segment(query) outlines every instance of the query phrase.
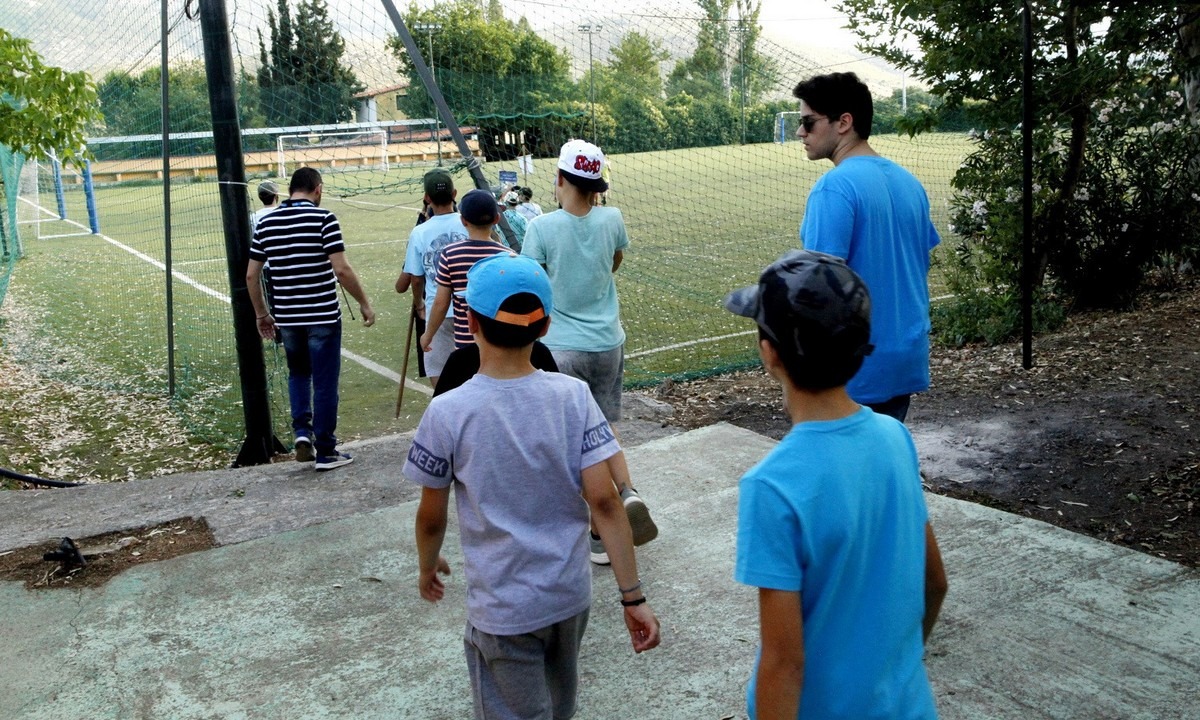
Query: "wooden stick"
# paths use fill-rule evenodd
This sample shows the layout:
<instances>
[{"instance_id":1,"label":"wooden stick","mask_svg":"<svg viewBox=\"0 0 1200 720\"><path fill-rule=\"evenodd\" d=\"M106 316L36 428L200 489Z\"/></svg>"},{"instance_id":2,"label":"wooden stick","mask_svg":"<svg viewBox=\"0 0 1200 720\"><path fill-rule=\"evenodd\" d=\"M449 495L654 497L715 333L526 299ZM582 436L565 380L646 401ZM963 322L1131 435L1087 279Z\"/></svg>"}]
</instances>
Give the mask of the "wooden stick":
<instances>
[{"instance_id":1,"label":"wooden stick","mask_svg":"<svg viewBox=\"0 0 1200 720\"><path fill-rule=\"evenodd\" d=\"M395 418L398 418L401 410L404 395L405 383L416 319L416 310L414 305L410 311L410 317L408 325L407 337L405 345L401 376L398 391L398 396L395 411Z\"/></svg>"}]
</instances>

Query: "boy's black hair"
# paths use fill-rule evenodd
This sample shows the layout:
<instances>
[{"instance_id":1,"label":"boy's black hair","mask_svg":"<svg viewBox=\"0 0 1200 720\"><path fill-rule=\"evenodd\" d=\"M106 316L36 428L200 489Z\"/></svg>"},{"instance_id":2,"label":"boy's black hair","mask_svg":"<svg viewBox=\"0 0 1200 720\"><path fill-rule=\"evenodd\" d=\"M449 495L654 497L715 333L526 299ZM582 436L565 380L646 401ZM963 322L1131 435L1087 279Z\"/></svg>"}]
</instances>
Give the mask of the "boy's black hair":
<instances>
[{"instance_id":1,"label":"boy's black hair","mask_svg":"<svg viewBox=\"0 0 1200 720\"><path fill-rule=\"evenodd\" d=\"M846 385L862 366L865 358L862 348L869 338L869 329L849 327L832 336L816 322L797 317L795 331L797 336L805 338L803 354L792 345L776 343L759 325L759 339L768 341L776 351L792 383L799 389L810 391L826 390Z\"/></svg>"},{"instance_id":2,"label":"boy's black hair","mask_svg":"<svg viewBox=\"0 0 1200 720\"><path fill-rule=\"evenodd\" d=\"M528 326L523 326L500 322L471 310L478 323L481 334L492 345L507 348L519 348L531 345L541 334L549 319L545 317L532 323ZM500 310L517 314L530 313L543 307L537 296L532 293L523 292L512 295L500 305Z\"/></svg>"},{"instance_id":3,"label":"boy's black hair","mask_svg":"<svg viewBox=\"0 0 1200 720\"><path fill-rule=\"evenodd\" d=\"M265 183L259 185L257 193L260 200L264 206L271 206L278 198L278 191L272 189L273 185L269 186Z\"/></svg>"},{"instance_id":4,"label":"boy's black hair","mask_svg":"<svg viewBox=\"0 0 1200 720\"><path fill-rule=\"evenodd\" d=\"M289 194L295 194L296 192L313 193L322 183L322 178L320 173L316 169L308 167L301 167L295 171L290 181L289 188Z\"/></svg>"},{"instance_id":5,"label":"boy's black hair","mask_svg":"<svg viewBox=\"0 0 1200 720\"><path fill-rule=\"evenodd\" d=\"M585 193L602 193L608 191L608 183L602 178L584 178L561 169L559 169L559 173L565 180Z\"/></svg>"},{"instance_id":6,"label":"boy's black hair","mask_svg":"<svg viewBox=\"0 0 1200 720\"><path fill-rule=\"evenodd\" d=\"M801 82L794 88L793 95L807 104L810 108L834 121L846 112L853 116L853 127L859 138L866 140L870 136L873 120L873 101L869 90L865 84L861 82L855 73L843 72L816 76Z\"/></svg>"}]
</instances>

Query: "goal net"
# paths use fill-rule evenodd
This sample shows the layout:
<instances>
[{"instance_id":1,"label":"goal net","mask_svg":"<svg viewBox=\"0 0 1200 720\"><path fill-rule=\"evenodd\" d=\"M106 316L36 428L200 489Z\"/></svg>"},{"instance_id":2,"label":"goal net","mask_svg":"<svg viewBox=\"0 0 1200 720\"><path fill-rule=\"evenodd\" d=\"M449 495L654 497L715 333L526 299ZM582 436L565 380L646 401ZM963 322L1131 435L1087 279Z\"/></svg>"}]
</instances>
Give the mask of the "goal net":
<instances>
[{"instance_id":1,"label":"goal net","mask_svg":"<svg viewBox=\"0 0 1200 720\"><path fill-rule=\"evenodd\" d=\"M315 167L328 172L374 170L386 172L389 168L388 132L382 129L300 133L279 135L277 139L277 176L285 179L298 168L304 166Z\"/></svg>"}]
</instances>

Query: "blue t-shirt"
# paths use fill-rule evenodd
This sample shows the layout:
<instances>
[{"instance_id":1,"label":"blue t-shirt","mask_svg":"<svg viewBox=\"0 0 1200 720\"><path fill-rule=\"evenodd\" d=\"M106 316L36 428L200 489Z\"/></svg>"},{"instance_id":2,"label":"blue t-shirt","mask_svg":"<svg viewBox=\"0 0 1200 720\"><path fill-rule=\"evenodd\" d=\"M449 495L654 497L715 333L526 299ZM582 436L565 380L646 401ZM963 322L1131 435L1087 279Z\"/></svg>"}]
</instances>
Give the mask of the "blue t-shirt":
<instances>
[{"instance_id":1,"label":"blue t-shirt","mask_svg":"<svg viewBox=\"0 0 1200 720\"><path fill-rule=\"evenodd\" d=\"M591 605L591 572L588 537L589 509L582 495L581 470L606 460L621 448L585 383L566 375L538 370L519 379L499 380L479 373L456 389L433 398L421 420L403 470L406 478L431 489L453 486L465 568L468 619L473 626L490 634L509 635L528 633L576 615Z\"/></svg>"},{"instance_id":2,"label":"blue t-shirt","mask_svg":"<svg viewBox=\"0 0 1200 720\"><path fill-rule=\"evenodd\" d=\"M871 340L876 348L846 387L852 398L861 403L883 402L897 396L923 391L929 388L929 312L928 277L930 252L940 241L931 219L929 202L923 187L909 171L882 157L862 156L847 158L820 178L810 193L800 231L801 245L806 249L841 256L866 282L872 299Z\"/></svg>"},{"instance_id":3,"label":"blue t-shirt","mask_svg":"<svg viewBox=\"0 0 1200 720\"><path fill-rule=\"evenodd\" d=\"M409 237L403 270L411 275L425 277L425 300L427 309L432 309L437 290L436 276L437 258L443 248L448 245L468 238L467 230L462 223L460 214L456 212L442 215L436 215L413 229ZM453 317L453 308L448 308L446 318Z\"/></svg>"},{"instance_id":4,"label":"blue t-shirt","mask_svg":"<svg viewBox=\"0 0 1200 720\"><path fill-rule=\"evenodd\" d=\"M902 720L936 718L932 693L922 661L924 603L926 510L915 447L906 428L896 420L864 408L840 420L797 423L769 455L742 477L739 487L735 580L756 587L795 592L801 595L805 664L799 717ZM748 689L749 716L754 719L757 662Z\"/></svg>"},{"instance_id":5,"label":"blue t-shirt","mask_svg":"<svg viewBox=\"0 0 1200 720\"><path fill-rule=\"evenodd\" d=\"M535 218L528 223L522 254L531 257L545 267L552 287L554 303L549 331L543 339L544 344L553 350L604 352L621 346L626 338L620 323L618 298L612 270L615 253L629 245L622 214L617 208L593 207L586 216L578 217L561 209Z\"/></svg>"}]
</instances>

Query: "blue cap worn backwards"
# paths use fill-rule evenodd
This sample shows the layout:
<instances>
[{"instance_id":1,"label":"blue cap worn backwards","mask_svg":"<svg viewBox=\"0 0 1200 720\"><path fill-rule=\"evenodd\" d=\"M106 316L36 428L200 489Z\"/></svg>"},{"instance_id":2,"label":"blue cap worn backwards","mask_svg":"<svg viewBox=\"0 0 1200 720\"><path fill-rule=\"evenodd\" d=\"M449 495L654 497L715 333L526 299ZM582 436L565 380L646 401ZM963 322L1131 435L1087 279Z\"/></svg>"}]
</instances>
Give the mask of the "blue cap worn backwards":
<instances>
[{"instance_id":1,"label":"blue cap worn backwards","mask_svg":"<svg viewBox=\"0 0 1200 720\"><path fill-rule=\"evenodd\" d=\"M467 286L463 296L471 310L478 314L503 323L527 327L550 314L552 310L552 294L550 284L544 268L532 258L504 252L480 260L467 272ZM537 297L543 307L528 313L512 313L499 309L507 299L521 293L530 293Z\"/></svg>"}]
</instances>

